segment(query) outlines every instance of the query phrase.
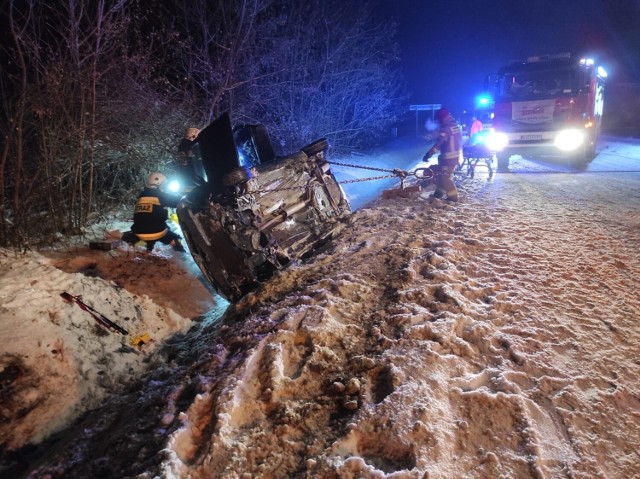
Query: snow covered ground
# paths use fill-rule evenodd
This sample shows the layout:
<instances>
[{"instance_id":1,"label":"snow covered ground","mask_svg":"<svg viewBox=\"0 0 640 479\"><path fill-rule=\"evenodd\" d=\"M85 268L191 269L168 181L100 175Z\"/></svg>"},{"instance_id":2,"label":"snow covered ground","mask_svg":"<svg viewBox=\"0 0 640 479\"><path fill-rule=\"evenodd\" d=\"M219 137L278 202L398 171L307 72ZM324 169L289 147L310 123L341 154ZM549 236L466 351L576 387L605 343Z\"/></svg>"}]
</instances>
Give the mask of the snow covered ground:
<instances>
[{"instance_id":1,"label":"snow covered ground","mask_svg":"<svg viewBox=\"0 0 640 479\"><path fill-rule=\"evenodd\" d=\"M498 174L490 180L480 167L475 177L461 180L461 203L429 202L427 190L407 198L382 199L355 212L341 236L311 259L286 269L241 305L229 305L208 291L190 260L161 246L151 255L127 249L105 252L73 247L66 251L32 253L17 257L7 250L0 253L0 376L2 477L59 478L291 478L640 478L640 153L635 143L608 139L602 154L583 172L565 172L557 165L515 159L511 174ZM103 330L86 312L58 297L65 289L132 332L127 338ZM364 158L362 164L417 165L425 147L419 145L386 158ZM344 187L356 203L375 194L358 183ZM128 343L132 336L148 333L152 341L139 348Z\"/></svg>"}]
</instances>

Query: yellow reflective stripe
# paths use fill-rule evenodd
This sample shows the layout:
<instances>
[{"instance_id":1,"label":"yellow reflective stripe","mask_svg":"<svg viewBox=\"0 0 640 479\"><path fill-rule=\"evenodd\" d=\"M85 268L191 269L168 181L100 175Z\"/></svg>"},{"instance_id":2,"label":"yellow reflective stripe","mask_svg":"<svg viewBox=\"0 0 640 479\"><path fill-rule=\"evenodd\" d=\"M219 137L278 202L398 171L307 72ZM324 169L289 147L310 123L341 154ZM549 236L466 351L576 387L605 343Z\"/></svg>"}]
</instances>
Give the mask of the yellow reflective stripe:
<instances>
[{"instance_id":1,"label":"yellow reflective stripe","mask_svg":"<svg viewBox=\"0 0 640 479\"><path fill-rule=\"evenodd\" d=\"M448 159L459 158L461 154L461 152L459 151L451 151L443 154L443 158Z\"/></svg>"},{"instance_id":2,"label":"yellow reflective stripe","mask_svg":"<svg viewBox=\"0 0 640 479\"><path fill-rule=\"evenodd\" d=\"M159 198L157 197L140 197L138 200L139 203L147 203L155 205L159 205L161 204Z\"/></svg>"},{"instance_id":3,"label":"yellow reflective stripe","mask_svg":"<svg viewBox=\"0 0 640 479\"><path fill-rule=\"evenodd\" d=\"M161 204L159 198L155 197L140 197L137 202L135 208L135 213L151 213L153 210L153 206L160 206Z\"/></svg>"},{"instance_id":4,"label":"yellow reflective stripe","mask_svg":"<svg viewBox=\"0 0 640 479\"><path fill-rule=\"evenodd\" d=\"M168 231L168 229L166 229L159 233L152 233L146 234L136 233L136 235L140 240L145 241L154 241L159 239L165 236Z\"/></svg>"}]
</instances>

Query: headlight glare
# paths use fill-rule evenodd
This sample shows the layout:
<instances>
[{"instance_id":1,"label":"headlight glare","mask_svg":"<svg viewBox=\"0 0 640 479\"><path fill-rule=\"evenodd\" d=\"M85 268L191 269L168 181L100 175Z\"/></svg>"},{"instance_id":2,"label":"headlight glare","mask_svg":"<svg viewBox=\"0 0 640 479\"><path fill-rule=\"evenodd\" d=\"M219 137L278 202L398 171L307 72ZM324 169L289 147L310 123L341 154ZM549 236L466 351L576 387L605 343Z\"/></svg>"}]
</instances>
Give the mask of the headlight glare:
<instances>
[{"instance_id":1,"label":"headlight glare","mask_svg":"<svg viewBox=\"0 0 640 479\"><path fill-rule=\"evenodd\" d=\"M492 151L498 152L503 150L507 146L508 142L508 138L506 134L492 131L487 135L486 140L486 144L488 148Z\"/></svg>"},{"instance_id":2,"label":"headlight glare","mask_svg":"<svg viewBox=\"0 0 640 479\"><path fill-rule=\"evenodd\" d=\"M583 143L584 139L584 135L580 130L576 129L568 129L566 130L561 130L557 135L554 142L555 146L559 149L563 151L571 151L575 150L580 147Z\"/></svg>"}]
</instances>

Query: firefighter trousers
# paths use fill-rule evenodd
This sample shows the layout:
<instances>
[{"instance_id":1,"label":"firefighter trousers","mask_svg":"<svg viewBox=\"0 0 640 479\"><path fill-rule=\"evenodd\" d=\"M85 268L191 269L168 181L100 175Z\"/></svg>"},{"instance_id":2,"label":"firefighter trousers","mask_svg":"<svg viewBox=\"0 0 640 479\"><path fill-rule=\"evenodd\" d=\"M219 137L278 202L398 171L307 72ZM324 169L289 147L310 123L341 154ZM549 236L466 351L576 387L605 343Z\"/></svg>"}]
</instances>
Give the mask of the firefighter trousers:
<instances>
[{"instance_id":1,"label":"firefighter trousers","mask_svg":"<svg viewBox=\"0 0 640 479\"><path fill-rule=\"evenodd\" d=\"M437 165L437 170L435 178L436 189L433 196L440 198L444 196L449 200L454 201L458 201L458 192L455 184L453 180L453 174L457 164L446 164L442 163Z\"/></svg>"}]
</instances>

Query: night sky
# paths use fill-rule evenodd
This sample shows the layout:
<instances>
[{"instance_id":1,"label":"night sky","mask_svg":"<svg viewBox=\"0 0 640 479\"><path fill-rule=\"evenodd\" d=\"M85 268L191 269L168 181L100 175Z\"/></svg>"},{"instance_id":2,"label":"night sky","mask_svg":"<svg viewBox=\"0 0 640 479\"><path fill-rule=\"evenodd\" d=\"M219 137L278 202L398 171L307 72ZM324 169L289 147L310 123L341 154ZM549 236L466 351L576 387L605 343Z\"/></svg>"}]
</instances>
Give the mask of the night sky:
<instances>
[{"instance_id":1,"label":"night sky","mask_svg":"<svg viewBox=\"0 0 640 479\"><path fill-rule=\"evenodd\" d=\"M386 7L398 22L398 40L401 48L404 72L412 92L411 103L440 103L456 112L472 107L475 95L482 89L485 76L496 72L503 63L531 55L565 52L583 52L599 60L609 73L609 81L618 82L627 81L640 82L640 0L477 0L395 0Z\"/></svg>"}]
</instances>

